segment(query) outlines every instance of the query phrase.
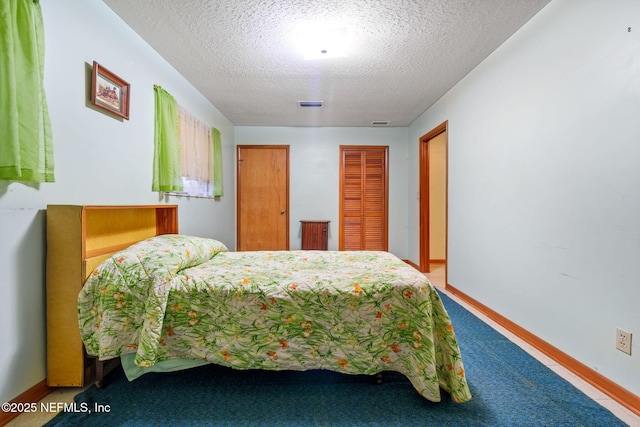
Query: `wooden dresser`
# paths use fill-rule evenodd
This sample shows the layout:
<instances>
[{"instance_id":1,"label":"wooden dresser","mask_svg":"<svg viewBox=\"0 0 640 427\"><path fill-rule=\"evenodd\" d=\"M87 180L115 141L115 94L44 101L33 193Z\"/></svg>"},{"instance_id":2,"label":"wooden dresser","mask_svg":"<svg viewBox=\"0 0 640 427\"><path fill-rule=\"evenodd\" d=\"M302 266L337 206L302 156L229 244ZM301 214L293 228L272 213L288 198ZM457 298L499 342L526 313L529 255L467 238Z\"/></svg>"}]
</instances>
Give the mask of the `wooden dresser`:
<instances>
[{"instance_id":1,"label":"wooden dresser","mask_svg":"<svg viewBox=\"0 0 640 427\"><path fill-rule=\"evenodd\" d=\"M328 250L328 225L330 221L326 220L301 220L302 234L302 241L301 250Z\"/></svg>"},{"instance_id":2,"label":"wooden dresser","mask_svg":"<svg viewBox=\"0 0 640 427\"><path fill-rule=\"evenodd\" d=\"M46 217L47 251L46 262L47 355L47 382L49 386L84 386L101 366L94 358L87 357L80 337L77 313L77 299L84 282L93 269L113 253L141 240L158 235L178 233L177 205L107 206L48 205Z\"/></svg>"}]
</instances>

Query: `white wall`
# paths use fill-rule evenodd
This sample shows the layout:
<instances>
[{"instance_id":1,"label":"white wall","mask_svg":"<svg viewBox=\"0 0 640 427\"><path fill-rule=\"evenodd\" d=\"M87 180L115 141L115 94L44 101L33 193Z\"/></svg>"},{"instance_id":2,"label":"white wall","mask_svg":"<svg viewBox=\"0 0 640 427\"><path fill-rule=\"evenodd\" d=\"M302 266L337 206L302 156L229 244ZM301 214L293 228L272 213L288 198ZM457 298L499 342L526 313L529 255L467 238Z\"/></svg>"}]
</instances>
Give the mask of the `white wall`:
<instances>
[{"instance_id":1,"label":"white wall","mask_svg":"<svg viewBox=\"0 0 640 427\"><path fill-rule=\"evenodd\" d=\"M59 0L42 2L45 30L45 85L52 124L56 182L36 185L0 181L0 288L3 304L0 316L2 328L0 354L0 402L10 400L46 378L45 345L45 290L46 204L135 204L178 203L180 232L217 238L235 249L235 207L233 126L180 75L128 27L100 0ZM153 148L153 84L160 84L193 113L221 131L223 144L225 196L219 200L161 198L151 191ZM92 107L88 101L91 63L95 60L129 82L132 90L130 120L120 120Z\"/></svg>"},{"instance_id":2,"label":"white wall","mask_svg":"<svg viewBox=\"0 0 640 427\"><path fill-rule=\"evenodd\" d=\"M409 127L410 152L418 153L418 138L445 120L449 120L449 283L634 393L640 395L640 20L640 1L558 0L552 2ZM614 348L615 327L623 327L637 336L631 357ZM410 162L410 191L418 191L418 162ZM419 260L418 234L410 233L410 259ZM418 224L418 204L411 198L410 227Z\"/></svg>"},{"instance_id":3,"label":"white wall","mask_svg":"<svg viewBox=\"0 0 640 427\"><path fill-rule=\"evenodd\" d=\"M311 219L329 219L329 250L337 250L339 243L339 195L340 145L389 145L389 251L401 258L406 258L408 228L406 211L407 201L407 128L326 128L256 127L236 126L235 131L235 140L237 145L262 144L290 145L290 249L299 249L301 245L301 233L300 220Z\"/></svg>"}]
</instances>

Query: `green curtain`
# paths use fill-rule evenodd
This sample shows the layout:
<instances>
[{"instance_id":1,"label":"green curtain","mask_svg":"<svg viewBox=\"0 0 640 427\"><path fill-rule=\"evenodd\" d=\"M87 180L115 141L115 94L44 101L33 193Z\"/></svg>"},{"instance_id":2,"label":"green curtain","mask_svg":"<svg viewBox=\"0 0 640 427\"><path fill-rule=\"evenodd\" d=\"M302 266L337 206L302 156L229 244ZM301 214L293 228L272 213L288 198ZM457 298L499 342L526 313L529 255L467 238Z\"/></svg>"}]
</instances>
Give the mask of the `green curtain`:
<instances>
[{"instance_id":1,"label":"green curtain","mask_svg":"<svg viewBox=\"0 0 640 427\"><path fill-rule=\"evenodd\" d=\"M155 142L152 191L183 191L180 162L179 121L179 113L177 101L167 92L159 86L154 86L155 96L155 131L154 138Z\"/></svg>"},{"instance_id":2,"label":"green curtain","mask_svg":"<svg viewBox=\"0 0 640 427\"><path fill-rule=\"evenodd\" d=\"M213 156L214 160L213 193L214 197L219 197L224 195L223 186L222 163L222 155L221 136L219 130L213 127Z\"/></svg>"},{"instance_id":3,"label":"green curtain","mask_svg":"<svg viewBox=\"0 0 640 427\"><path fill-rule=\"evenodd\" d=\"M0 117L2 121L0 128L0 180L32 182L54 182L54 166L51 127L44 88L44 27L41 7L37 0L0 0Z\"/></svg>"}]
</instances>

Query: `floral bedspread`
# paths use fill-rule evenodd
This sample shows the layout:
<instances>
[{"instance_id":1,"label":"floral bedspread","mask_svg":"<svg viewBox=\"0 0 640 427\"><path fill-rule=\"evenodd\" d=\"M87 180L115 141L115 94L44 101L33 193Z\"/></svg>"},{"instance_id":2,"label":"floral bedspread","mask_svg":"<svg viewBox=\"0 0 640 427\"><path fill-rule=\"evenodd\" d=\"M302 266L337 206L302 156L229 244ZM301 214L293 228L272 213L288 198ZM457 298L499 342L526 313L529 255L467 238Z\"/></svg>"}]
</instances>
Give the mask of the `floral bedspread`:
<instances>
[{"instance_id":1,"label":"floral bedspread","mask_svg":"<svg viewBox=\"0 0 640 427\"><path fill-rule=\"evenodd\" d=\"M373 374L388 370L403 372L422 396L431 401L441 401L440 388L447 390L455 401L464 402L471 398L454 330L440 297L424 275L389 253L372 251L280 251L230 252L217 240L177 235L164 235L145 240L113 255L94 270L80 293L78 304L80 332L88 353L104 360L135 352L135 363L145 368L163 360L178 358L200 359L239 369L305 370L324 369L353 374Z\"/></svg>"}]
</instances>

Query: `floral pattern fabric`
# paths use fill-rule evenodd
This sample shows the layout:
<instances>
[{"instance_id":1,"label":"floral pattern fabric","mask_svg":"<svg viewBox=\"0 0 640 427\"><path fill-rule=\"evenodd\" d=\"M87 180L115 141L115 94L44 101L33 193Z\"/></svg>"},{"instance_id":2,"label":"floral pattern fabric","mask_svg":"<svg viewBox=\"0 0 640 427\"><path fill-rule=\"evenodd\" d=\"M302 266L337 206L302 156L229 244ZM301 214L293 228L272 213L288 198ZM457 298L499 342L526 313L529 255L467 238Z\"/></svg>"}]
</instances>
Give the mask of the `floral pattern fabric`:
<instances>
[{"instance_id":1,"label":"floral pattern fabric","mask_svg":"<svg viewBox=\"0 0 640 427\"><path fill-rule=\"evenodd\" d=\"M451 322L439 296L425 276L390 253L374 251L278 251L230 252L217 240L177 235L166 235L148 239L113 255L94 270L80 293L78 303L80 332L88 353L104 360L135 352L135 363L144 368L161 361L177 358L199 359L239 369L303 370L324 369L353 374L372 374L389 370L404 373L420 394L430 401L441 401L440 388L447 390L455 401L464 402L471 398L457 341Z\"/></svg>"}]
</instances>

